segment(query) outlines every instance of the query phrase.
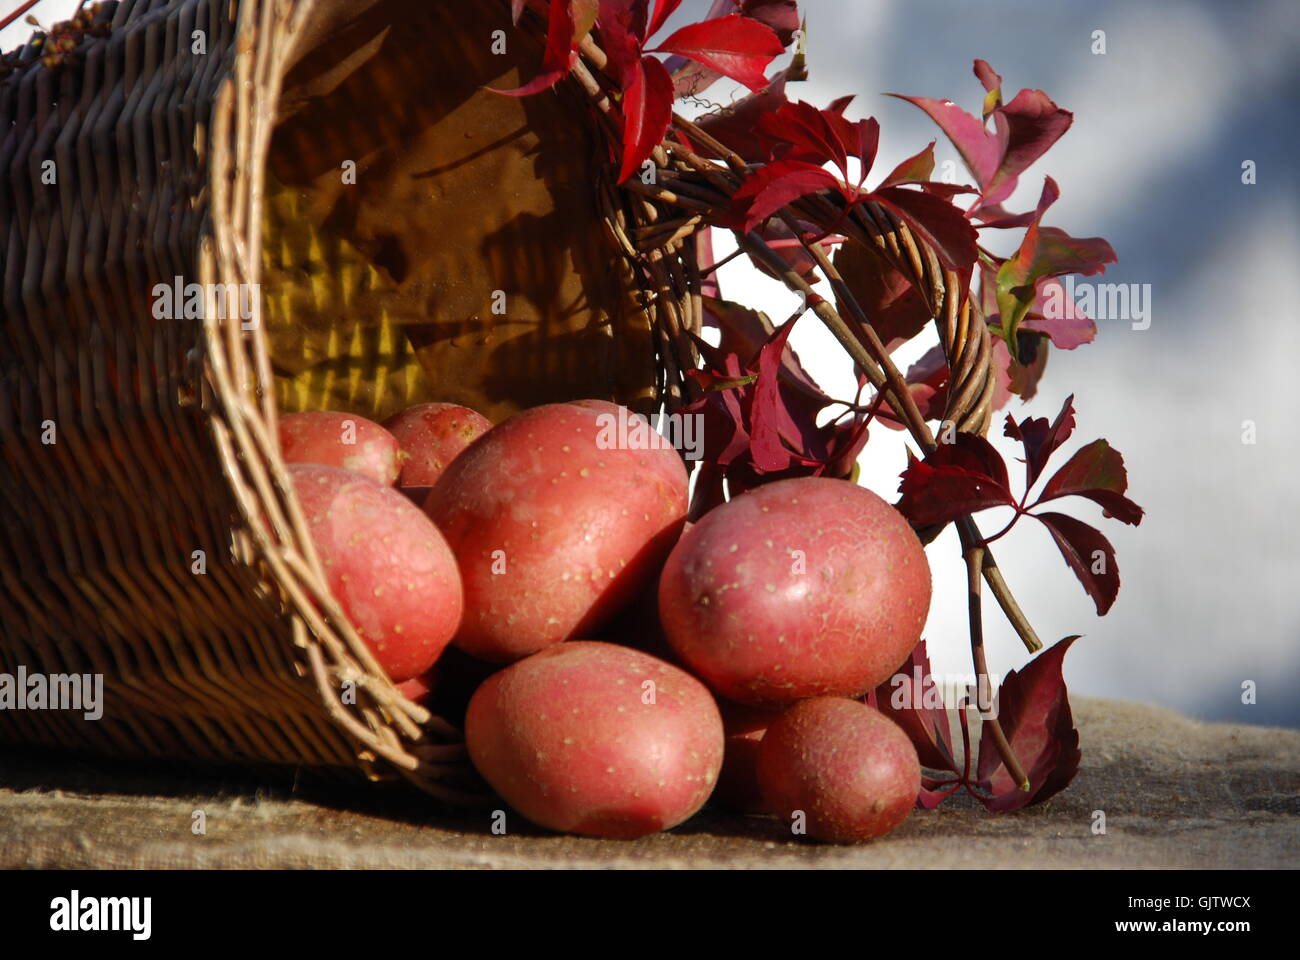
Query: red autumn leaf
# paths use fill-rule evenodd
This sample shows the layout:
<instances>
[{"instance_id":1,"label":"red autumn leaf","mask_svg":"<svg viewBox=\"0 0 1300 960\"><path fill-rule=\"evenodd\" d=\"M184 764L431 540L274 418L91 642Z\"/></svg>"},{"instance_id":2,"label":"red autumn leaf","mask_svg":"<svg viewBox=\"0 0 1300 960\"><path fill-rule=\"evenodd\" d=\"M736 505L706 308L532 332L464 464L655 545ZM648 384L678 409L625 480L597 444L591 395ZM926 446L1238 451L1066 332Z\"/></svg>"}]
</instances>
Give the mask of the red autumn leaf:
<instances>
[{"instance_id":1,"label":"red autumn leaf","mask_svg":"<svg viewBox=\"0 0 1300 960\"><path fill-rule=\"evenodd\" d=\"M885 348L891 351L902 343L910 340L927 327L932 317L924 299L907 277L874 251L863 246L845 244L836 254L833 262L842 275L850 292L862 308ZM847 307L841 304L841 315L849 315Z\"/></svg>"},{"instance_id":2,"label":"red autumn leaf","mask_svg":"<svg viewBox=\"0 0 1300 960\"><path fill-rule=\"evenodd\" d=\"M826 108L827 112L843 115L848 105L855 99L856 95L850 94L835 98Z\"/></svg>"},{"instance_id":3,"label":"red autumn leaf","mask_svg":"<svg viewBox=\"0 0 1300 960\"><path fill-rule=\"evenodd\" d=\"M929 181L932 176L935 162L934 153L935 141L931 141L923 150L901 162L877 187L877 189L907 183L917 183Z\"/></svg>"},{"instance_id":4,"label":"red autumn leaf","mask_svg":"<svg viewBox=\"0 0 1300 960\"><path fill-rule=\"evenodd\" d=\"M975 261L978 255L976 231L959 210L947 201L928 193L897 187L887 187L871 193L870 198L891 209L908 223L909 227L931 246L944 265L959 272L965 272Z\"/></svg>"},{"instance_id":5,"label":"red autumn leaf","mask_svg":"<svg viewBox=\"0 0 1300 960\"><path fill-rule=\"evenodd\" d=\"M701 435L704 439L703 460L724 469L747 454L750 442L745 401L749 380L740 389L722 389L710 391L687 408L687 412L703 416ZM698 337L694 339L702 357L711 369L703 373L738 380L749 377L753 372L744 369L736 355L723 353ZM702 372L696 370L694 377Z\"/></svg>"},{"instance_id":6,"label":"red autumn leaf","mask_svg":"<svg viewBox=\"0 0 1300 960\"><path fill-rule=\"evenodd\" d=\"M647 0L599 0L597 22L601 32L602 46L609 62L610 72L623 90L627 89L632 80L632 75L641 57L646 34L647 20Z\"/></svg>"},{"instance_id":7,"label":"red autumn leaf","mask_svg":"<svg viewBox=\"0 0 1300 960\"><path fill-rule=\"evenodd\" d=\"M1024 89L1009 103L993 110L992 114L999 139L1003 144L1003 154L1000 164L991 181L983 186L983 202L1000 202L1010 195L1016 187L1019 175L1048 150L1068 129L1072 122L1073 114L1060 108L1042 91Z\"/></svg>"},{"instance_id":8,"label":"red autumn leaf","mask_svg":"<svg viewBox=\"0 0 1300 960\"><path fill-rule=\"evenodd\" d=\"M704 18L710 20L736 13L739 3L740 13L772 28L782 45L788 47L793 39L793 34L800 24L796 3L791 0L721 0L714 0ZM675 89L679 97L695 96L706 90L722 75L718 72L679 55L669 57L666 64L674 80ZM783 76L793 69L798 71L798 78L802 79L805 72L801 55L778 76ZM763 153L753 160L767 159Z\"/></svg>"},{"instance_id":9,"label":"red autumn leaf","mask_svg":"<svg viewBox=\"0 0 1300 960\"><path fill-rule=\"evenodd\" d=\"M1020 326L1020 332L1037 332L1046 335L1056 347L1069 350L1093 341L1097 331L1096 325L1068 295L1063 284L1054 276L1040 281L1034 306L1026 314Z\"/></svg>"},{"instance_id":10,"label":"red autumn leaf","mask_svg":"<svg viewBox=\"0 0 1300 960\"><path fill-rule=\"evenodd\" d=\"M922 766L932 770L960 773L954 758L948 713L932 677L925 640L922 639L913 650L907 662L889 679L868 695L868 702L899 725L912 741Z\"/></svg>"},{"instance_id":11,"label":"red autumn leaf","mask_svg":"<svg viewBox=\"0 0 1300 960\"><path fill-rule=\"evenodd\" d=\"M1000 204L990 204L982 206L971 214L973 218L980 221L979 229L1010 229L1028 226L1040 216L1038 209L1019 214L1011 214Z\"/></svg>"},{"instance_id":12,"label":"red autumn leaf","mask_svg":"<svg viewBox=\"0 0 1300 960\"><path fill-rule=\"evenodd\" d=\"M740 9L744 15L766 25L774 31L784 48L793 41L793 34L800 29L801 23L798 7L796 0L741 0Z\"/></svg>"},{"instance_id":13,"label":"red autumn leaf","mask_svg":"<svg viewBox=\"0 0 1300 960\"><path fill-rule=\"evenodd\" d=\"M998 323L1009 345L1031 307L1039 301L1039 282L1045 278L1077 273L1088 275L1104 272L1106 263L1116 262L1117 258L1109 243L1101 238L1075 238L1056 228L1041 226L1042 216L1060 195L1053 178L1047 177L1033 218L1016 253L999 267L996 274L996 293Z\"/></svg>"},{"instance_id":14,"label":"red autumn leaf","mask_svg":"<svg viewBox=\"0 0 1300 960\"><path fill-rule=\"evenodd\" d=\"M943 100L894 94L888 94L917 106L930 116L952 143L975 179L981 186L992 180L1001 159L1002 149L995 136L988 132L981 121L960 108L950 100Z\"/></svg>"},{"instance_id":15,"label":"red autumn leaf","mask_svg":"<svg viewBox=\"0 0 1300 960\"><path fill-rule=\"evenodd\" d=\"M765 71L772 59L783 52L784 46L769 27L742 15L736 14L685 26L670 35L654 52L675 53L686 57L757 90L767 83Z\"/></svg>"},{"instance_id":16,"label":"red autumn leaf","mask_svg":"<svg viewBox=\"0 0 1300 960\"><path fill-rule=\"evenodd\" d=\"M716 327L720 332L719 350L724 354L733 353L738 357L752 358L748 368L756 368L756 361L762 350L779 332L766 315L733 302L705 296L703 301L705 325ZM793 348L782 351L779 373L786 402L793 408L794 415L815 420L818 413L828 405L829 400L801 364ZM757 373L751 373L752 378L757 378Z\"/></svg>"},{"instance_id":17,"label":"red autumn leaf","mask_svg":"<svg viewBox=\"0 0 1300 960\"><path fill-rule=\"evenodd\" d=\"M788 72L782 71L761 91L749 94L719 112L706 114L695 120L701 129L736 153L747 162L755 163L767 160L770 154L770 144L758 131L758 124L761 117L778 109L788 101L784 92ZM701 147L701 155L711 155ZM679 95L688 92L678 89Z\"/></svg>"},{"instance_id":18,"label":"red autumn leaf","mask_svg":"<svg viewBox=\"0 0 1300 960\"><path fill-rule=\"evenodd\" d=\"M1006 406L1012 395L1019 396L1025 402L1037 395L1037 388L1045 371L1050 343L1044 336L1022 330L1017 334L1017 355L1012 357L1005 341L1000 338L994 340L992 344L993 357L991 361L995 378L994 396L991 402L991 410L999 410Z\"/></svg>"},{"instance_id":19,"label":"red autumn leaf","mask_svg":"<svg viewBox=\"0 0 1300 960\"><path fill-rule=\"evenodd\" d=\"M513 24L517 24L524 9L525 9L527 0L511 0L511 16Z\"/></svg>"},{"instance_id":20,"label":"red autumn leaf","mask_svg":"<svg viewBox=\"0 0 1300 960\"><path fill-rule=\"evenodd\" d=\"M923 418L927 420L940 420L946 411L948 382L950 373L942 347L937 344L907 369L905 379L915 402ZM889 429L905 430L907 426L889 404L881 399L876 414L876 419Z\"/></svg>"},{"instance_id":21,"label":"red autumn leaf","mask_svg":"<svg viewBox=\"0 0 1300 960\"><path fill-rule=\"evenodd\" d=\"M986 477L996 485L1009 492L1009 478L1003 458L987 439L975 434L957 433L953 442L940 442L935 452L927 458L932 464L942 467L949 466L970 471Z\"/></svg>"},{"instance_id":22,"label":"red autumn leaf","mask_svg":"<svg viewBox=\"0 0 1300 960\"><path fill-rule=\"evenodd\" d=\"M770 141L772 148L769 154L772 159L807 162L819 166L829 162L847 179L848 146L840 136L840 129L832 125L829 117L843 118L831 110L822 110L803 100L783 103L776 111L762 115L757 122L758 132Z\"/></svg>"},{"instance_id":23,"label":"red autumn leaf","mask_svg":"<svg viewBox=\"0 0 1300 960\"><path fill-rule=\"evenodd\" d=\"M974 117L949 100L893 95L917 106L931 117L953 144L981 188L981 194L973 209L999 203L1013 192L1020 174L1057 141L1070 126L1073 114L1056 106L1042 91L1023 89L1009 104L1001 105L1000 78L985 61L975 60L974 72L987 92L982 113L984 120ZM993 117L994 131L987 130L984 119Z\"/></svg>"},{"instance_id":24,"label":"red autumn leaf","mask_svg":"<svg viewBox=\"0 0 1300 960\"><path fill-rule=\"evenodd\" d=\"M734 194L731 215L744 231L748 232L779 210L801 197L827 188L839 189L839 183L832 174L813 164L799 161L781 161L769 164L751 174Z\"/></svg>"},{"instance_id":25,"label":"red autumn leaf","mask_svg":"<svg viewBox=\"0 0 1300 960\"><path fill-rule=\"evenodd\" d=\"M901 497L896 507L909 521L918 526L946 523L981 510L998 506L1016 506L1016 501L1009 489L1005 465L997 452L985 438L972 434L958 433L954 443L941 443L936 450L923 460L917 460L909 453L909 463L902 475L899 488Z\"/></svg>"},{"instance_id":26,"label":"red autumn leaf","mask_svg":"<svg viewBox=\"0 0 1300 960\"><path fill-rule=\"evenodd\" d=\"M755 326L768 331L750 363L742 365L734 352L727 352L695 337L706 367L705 375L691 374L698 382L718 385L685 409L687 413L704 415L705 460L719 467L732 497L748 489L781 478L799 476L822 476L841 478L849 476L867 437L867 415L859 410L819 428L817 415L833 402L807 376L787 342L793 320L773 331L762 316L739 308L719 312L706 304L706 311L723 327L725 343L752 343L756 338ZM717 491L711 491L692 502L702 504ZM726 386L724 379L733 379L735 386ZM728 331L737 324L745 329Z\"/></svg>"},{"instance_id":27,"label":"red autumn leaf","mask_svg":"<svg viewBox=\"0 0 1300 960\"><path fill-rule=\"evenodd\" d=\"M720 289L716 266L717 258L714 252L712 239L714 231L713 227L706 227L696 232L696 265L700 272L700 289L703 297L716 299L720 297Z\"/></svg>"},{"instance_id":28,"label":"red autumn leaf","mask_svg":"<svg viewBox=\"0 0 1300 960\"><path fill-rule=\"evenodd\" d=\"M1009 414L1003 431L1006 437L1020 441L1025 450L1026 478L1026 490L1032 488L1041 474L1049 458L1070 436L1075 426L1072 394L1065 401L1055 420L1050 423L1046 418L1025 418L1018 425Z\"/></svg>"},{"instance_id":29,"label":"red autumn leaf","mask_svg":"<svg viewBox=\"0 0 1300 960\"><path fill-rule=\"evenodd\" d=\"M620 184L633 174L661 142L671 121L673 97L672 81L661 61L651 56L641 57L632 72L629 84L624 93L623 106L625 121L622 164L618 178Z\"/></svg>"},{"instance_id":30,"label":"red autumn leaf","mask_svg":"<svg viewBox=\"0 0 1300 960\"><path fill-rule=\"evenodd\" d=\"M773 473L788 469L795 460L810 460L817 454L816 422L812 415L796 420L782 391L781 373L788 340L798 317L783 324L760 350L757 361L758 373L751 411L751 450L753 466L762 473Z\"/></svg>"},{"instance_id":31,"label":"red autumn leaf","mask_svg":"<svg viewBox=\"0 0 1300 960\"><path fill-rule=\"evenodd\" d=\"M552 0L549 5L548 29L541 71L533 80L515 89L507 90L487 88L493 92L518 97L525 97L552 87L571 70L577 61L577 53L574 47L575 22L570 0Z\"/></svg>"},{"instance_id":32,"label":"red autumn leaf","mask_svg":"<svg viewBox=\"0 0 1300 960\"><path fill-rule=\"evenodd\" d=\"M520 87L511 89L485 88L494 93L520 98L530 96L544 91L554 86L567 75L569 67L564 69L545 71L540 73L532 80ZM576 63L577 56L575 52L572 62Z\"/></svg>"},{"instance_id":33,"label":"red autumn leaf","mask_svg":"<svg viewBox=\"0 0 1300 960\"><path fill-rule=\"evenodd\" d=\"M1001 93L1002 77L985 61L977 58L974 63L974 73L990 96L986 96L983 112L983 116L986 120L994 108L1001 103Z\"/></svg>"},{"instance_id":34,"label":"red autumn leaf","mask_svg":"<svg viewBox=\"0 0 1300 960\"><path fill-rule=\"evenodd\" d=\"M938 420L945 414L948 394L947 390L950 373L946 356L941 345L936 345L909 367L905 376L922 416L928 420Z\"/></svg>"},{"instance_id":35,"label":"red autumn leaf","mask_svg":"<svg viewBox=\"0 0 1300 960\"><path fill-rule=\"evenodd\" d=\"M1122 455L1103 439L1098 439L1080 449L1050 478L1037 502L1039 504L1065 496L1076 495L1092 500L1102 506L1106 516L1116 518L1127 524L1136 525L1141 521L1144 511L1124 495L1127 487L1127 477Z\"/></svg>"},{"instance_id":36,"label":"red autumn leaf","mask_svg":"<svg viewBox=\"0 0 1300 960\"><path fill-rule=\"evenodd\" d=\"M977 771L978 787L993 795L979 798L990 811L1005 812L1043 802L1066 787L1077 773L1081 755L1062 672L1062 660L1076 637L1068 637L1041 653L1020 671L1011 671L1004 680L997 695L997 714L999 723L1030 782L1030 791L1021 791L1003 764L994 742L991 727L986 724L981 735Z\"/></svg>"},{"instance_id":37,"label":"red autumn leaf","mask_svg":"<svg viewBox=\"0 0 1300 960\"><path fill-rule=\"evenodd\" d=\"M647 39L658 31L672 14L680 5L683 0L655 0L655 8L648 27L643 35L643 39ZM641 5L644 9L645 1L641 0Z\"/></svg>"},{"instance_id":38,"label":"red autumn leaf","mask_svg":"<svg viewBox=\"0 0 1300 960\"><path fill-rule=\"evenodd\" d=\"M878 149L880 128L876 118L866 118L853 122L847 120L839 113L829 111L825 114L827 122L834 130L837 138L843 145L848 156L860 159L860 171L857 182L860 186L873 166ZM848 171L844 170L844 180L849 180Z\"/></svg>"},{"instance_id":39,"label":"red autumn leaf","mask_svg":"<svg viewBox=\"0 0 1300 960\"><path fill-rule=\"evenodd\" d=\"M1120 586L1120 580L1114 549L1107 539L1097 529L1068 515L1052 512L1030 514L1047 527L1066 561L1094 602L1099 616L1104 616L1115 602Z\"/></svg>"}]
</instances>

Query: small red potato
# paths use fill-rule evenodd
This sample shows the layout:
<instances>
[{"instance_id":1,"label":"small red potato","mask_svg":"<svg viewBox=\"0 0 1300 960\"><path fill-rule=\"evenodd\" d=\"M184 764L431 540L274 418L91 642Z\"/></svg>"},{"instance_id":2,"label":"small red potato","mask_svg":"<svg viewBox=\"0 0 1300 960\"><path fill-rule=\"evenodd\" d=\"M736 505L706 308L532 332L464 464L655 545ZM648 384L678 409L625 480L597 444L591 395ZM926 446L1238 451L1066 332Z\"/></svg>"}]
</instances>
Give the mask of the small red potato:
<instances>
[{"instance_id":1,"label":"small red potato","mask_svg":"<svg viewBox=\"0 0 1300 960\"><path fill-rule=\"evenodd\" d=\"M432 402L414 405L390 418L384 424L408 456L397 482L398 488L405 489L433 486L447 465L477 438L492 428L491 421L470 408L450 403Z\"/></svg>"},{"instance_id":2,"label":"small red potato","mask_svg":"<svg viewBox=\"0 0 1300 960\"><path fill-rule=\"evenodd\" d=\"M428 707L428 701L435 686L438 667L436 663L431 669L420 675L396 684L398 691L410 701Z\"/></svg>"},{"instance_id":3,"label":"small red potato","mask_svg":"<svg viewBox=\"0 0 1300 960\"><path fill-rule=\"evenodd\" d=\"M679 661L723 697L755 705L778 705L820 695L857 696L888 680L918 642L928 613L931 589L930 572L922 545L902 515L874 493L842 479L799 478L779 481L754 489L709 512L682 537L669 557L660 579L659 606L664 630Z\"/></svg>"},{"instance_id":4,"label":"small red potato","mask_svg":"<svg viewBox=\"0 0 1300 960\"><path fill-rule=\"evenodd\" d=\"M395 490L359 474L333 467L294 463L288 469L333 596L392 681L399 684L427 672L449 643L461 621L463 600L455 559L441 534L420 509Z\"/></svg>"},{"instance_id":5,"label":"small red potato","mask_svg":"<svg viewBox=\"0 0 1300 960\"><path fill-rule=\"evenodd\" d=\"M378 423L354 414L329 411L284 414L279 419L279 430L282 456L287 464L314 464L335 467L355 472L390 486L397 480L406 457L395 437Z\"/></svg>"},{"instance_id":6,"label":"small red potato","mask_svg":"<svg viewBox=\"0 0 1300 960\"><path fill-rule=\"evenodd\" d=\"M619 448L616 433L601 426L610 416L603 408L572 404L553 404L530 409L509 418L476 441L447 467L425 502L426 511L446 537L459 562L467 610L455 645L473 656L490 662L507 663L566 639L591 636L633 601L639 590L651 581L681 530L687 506L687 475L681 458L672 448Z\"/></svg>"},{"instance_id":7,"label":"small red potato","mask_svg":"<svg viewBox=\"0 0 1300 960\"><path fill-rule=\"evenodd\" d=\"M549 647L494 674L474 693L464 725L468 750L476 769L512 808L535 824L554 830L603 837L632 838L671 828L689 818L704 805L716 782L723 754L723 725L713 698L701 683L680 669L638 651L606 643L575 641Z\"/></svg>"},{"instance_id":8,"label":"small red potato","mask_svg":"<svg viewBox=\"0 0 1300 960\"><path fill-rule=\"evenodd\" d=\"M791 825L802 822L809 837L833 843L854 843L882 836L897 827L913 808L920 789L920 768L915 748L900 727L865 703L844 698L818 697L795 704L771 724L758 747L757 778L767 808Z\"/></svg>"}]
</instances>

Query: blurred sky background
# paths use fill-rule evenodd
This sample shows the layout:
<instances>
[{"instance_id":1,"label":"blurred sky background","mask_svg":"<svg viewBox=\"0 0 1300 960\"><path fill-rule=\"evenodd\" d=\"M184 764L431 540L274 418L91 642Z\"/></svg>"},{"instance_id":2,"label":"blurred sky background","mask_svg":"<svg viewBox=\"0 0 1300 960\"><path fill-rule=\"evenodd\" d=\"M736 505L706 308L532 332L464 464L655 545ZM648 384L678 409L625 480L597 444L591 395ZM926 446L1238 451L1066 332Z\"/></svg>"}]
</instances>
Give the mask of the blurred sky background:
<instances>
[{"instance_id":1,"label":"blurred sky background","mask_svg":"<svg viewBox=\"0 0 1300 960\"><path fill-rule=\"evenodd\" d=\"M1152 285L1151 327L1139 332L1127 320L1101 320L1096 342L1069 352L1054 349L1037 399L1010 407L1016 418L1055 415L1067 394L1076 393L1077 432L1053 463L1100 436L1124 453L1133 497L1148 513L1138 529L1107 520L1089 503L1065 510L1098 525L1116 547L1123 584L1112 613L1101 619L1043 528L1027 521L997 544L996 554L1014 591L1045 642L1081 632L1064 665L1070 688L1078 694L1148 700L1203 719L1300 726L1300 487L1300 332L1296 289L1300 250L1297 101L1300 96L1300 2L1293 0L1095 0L1086 4L1032 0L804 0L810 79L787 90L822 107L841 94L857 93L849 117L877 116L882 128L880 153L869 184L934 138L939 164L958 156L925 115L911 105L881 96L885 91L950 99L977 113L984 92L971 72L973 58L984 58L1003 76L1005 101L1023 87L1042 89L1076 117L1071 131L1024 176L1007 209L1030 209L1049 173L1062 189L1047 221L1077 236L1105 236L1120 256L1101 281ZM929 548L936 589L927 632L935 672L965 673L970 670L961 557L951 529ZM853 375L839 348L810 313L801 320L792 341L804 364L833 397L852 398ZM783 320L796 302L782 287L737 261L722 272L723 294ZM905 460L900 435L876 428L863 456L863 483L892 501ZM991 667L999 675L1023 663L1027 654L990 597L985 604ZM76 9L75 0L43 0L33 12L47 25ZM703 16L709 0L687 0L668 27ZM19 23L0 33L5 50L25 41L32 28ZM1019 449L1001 437L1001 413L990 435L1009 461ZM1257 704L1243 706L1240 688L1247 679L1257 683ZM725 104L735 88L719 83L706 96ZM1244 160L1257 163L1257 184L1242 184ZM986 533L1000 528L1002 517L990 512L980 521ZM899 352L904 368L932 341ZM1106 55L1092 53L1095 30L1105 30ZM1241 442L1246 420L1255 421L1257 443Z\"/></svg>"}]
</instances>

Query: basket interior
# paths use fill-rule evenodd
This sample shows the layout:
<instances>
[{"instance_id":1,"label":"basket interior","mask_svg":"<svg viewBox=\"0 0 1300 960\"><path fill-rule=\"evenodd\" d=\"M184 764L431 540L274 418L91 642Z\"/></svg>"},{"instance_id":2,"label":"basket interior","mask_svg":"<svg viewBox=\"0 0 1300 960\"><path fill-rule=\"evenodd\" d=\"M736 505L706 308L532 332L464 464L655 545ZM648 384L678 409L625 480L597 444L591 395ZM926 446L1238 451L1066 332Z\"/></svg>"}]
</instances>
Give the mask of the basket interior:
<instances>
[{"instance_id":1,"label":"basket interior","mask_svg":"<svg viewBox=\"0 0 1300 960\"><path fill-rule=\"evenodd\" d=\"M650 320L634 275L601 228L599 191L610 191L603 145L590 104L569 83L541 96L515 99L484 88L515 88L532 77L543 54L529 30L510 25L509 4L442 1L415 4L383 0L369 5L318 2L317 20L301 39L285 81L267 165L262 268L263 316L281 410L341 409L381 419L412 403L435 399L468 405L497 420L529 405L595 396L643 407L652 397L656 365Z\"/></svg>"}]
</instances>

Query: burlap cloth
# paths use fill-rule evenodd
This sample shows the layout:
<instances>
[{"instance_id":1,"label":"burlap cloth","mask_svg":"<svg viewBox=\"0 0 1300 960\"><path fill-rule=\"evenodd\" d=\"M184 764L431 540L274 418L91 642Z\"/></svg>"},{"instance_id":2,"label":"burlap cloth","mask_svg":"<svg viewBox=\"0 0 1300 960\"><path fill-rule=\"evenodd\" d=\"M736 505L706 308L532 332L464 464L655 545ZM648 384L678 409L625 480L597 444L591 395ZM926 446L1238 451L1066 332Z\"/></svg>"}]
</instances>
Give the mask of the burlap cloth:
<instances>
[{"instance_id":1,"label":"burlap cloth","mask_svg":"<svg viewBox=\"0 0 1300 960\"><path fill-rule=\"evenodd\" d=\"M914 814L897 832L874 843L853 847L824 846L793 840L783 822L761 818L739 818L708 810L672 832L625 843L545 834L511 815L504 836L493 835L487 814L448 821L419 793L378 787L260 786L255 780L202 777L139 767L7 753L0 755L0 868L303 868L792 867L1015 867L1294 867L1300 864L1300 731L1202 723L1144 704L1079 698L1075 709L1084 752L1080 773L1071 788L1047 804L1013 815L991 816L969 800ZM206 834L193 833L194 811L204 812ZM1095 811L1104 811L1106 832L1094 833Z\"/></svg>"}]
</instances>

